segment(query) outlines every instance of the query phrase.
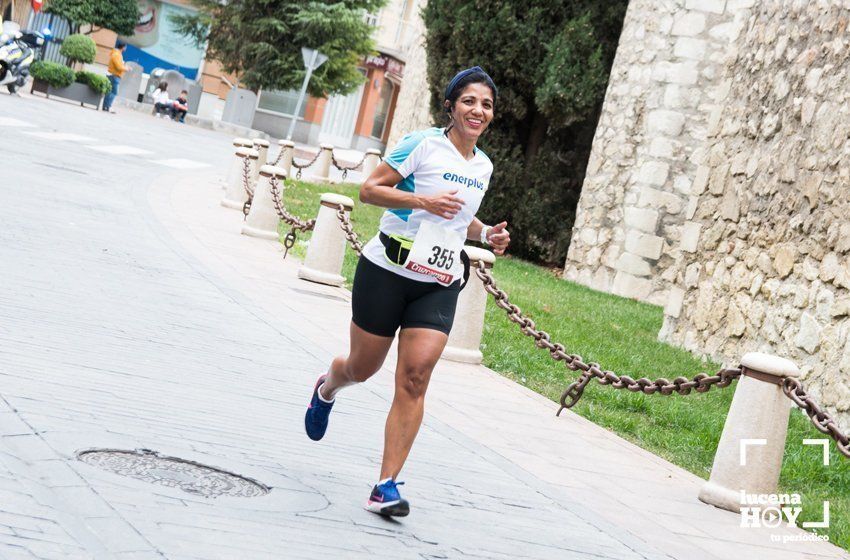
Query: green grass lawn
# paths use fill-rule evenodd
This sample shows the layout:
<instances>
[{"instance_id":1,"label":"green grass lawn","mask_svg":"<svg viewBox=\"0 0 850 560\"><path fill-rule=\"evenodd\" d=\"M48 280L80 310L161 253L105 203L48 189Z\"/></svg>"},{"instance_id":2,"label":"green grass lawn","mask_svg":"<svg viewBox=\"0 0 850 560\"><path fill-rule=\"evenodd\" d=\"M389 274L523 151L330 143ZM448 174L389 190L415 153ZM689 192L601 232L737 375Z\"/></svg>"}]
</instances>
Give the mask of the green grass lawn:
<instances>
[{"instance_id":1,"label":"green grass lawn","mask_svg":"<svg viewBox=\"0 0 850 560\"><path fill-rule=\"evenodd\" d=\"M715 374L720 365L702 360L687 352L656 341L662 321L662 308L598 292L561 279L551 270L514 258L499 258L493 271L497 281L516 304L556 341L564 344L568 352L581 355L585 361L597 361L606 369L636 377L673 379L681 374L689 378L700 372ZM735 385L699 394L665 396L637 394L591 382L573 411L703 478L708 477ZM826 437L812 427L807 417L798 410L792 410L779 491L801 494L804 509L798 521L820 521L823 500L830 501L830 529L823 530L834 544L850 550L850 463L831 446L830 466L822 466L820 446L803 446L802 439ZM557 402L564 388L579 376L533 345L490 299L487 310L482 345L485 365ZM358 203L356 185L318 185L288 180L285 201L289 211L304 219L315 217L321 192L333 192L348 195L356 201L352 217L354 228L364 243L376 233L382 209ZM342 272L350 285L357 259L352 250L347 251ZM310 233L301 235L291 254L303 259ZM289 229L281 225L282 236Z\"/></svg>"}]
</instances>

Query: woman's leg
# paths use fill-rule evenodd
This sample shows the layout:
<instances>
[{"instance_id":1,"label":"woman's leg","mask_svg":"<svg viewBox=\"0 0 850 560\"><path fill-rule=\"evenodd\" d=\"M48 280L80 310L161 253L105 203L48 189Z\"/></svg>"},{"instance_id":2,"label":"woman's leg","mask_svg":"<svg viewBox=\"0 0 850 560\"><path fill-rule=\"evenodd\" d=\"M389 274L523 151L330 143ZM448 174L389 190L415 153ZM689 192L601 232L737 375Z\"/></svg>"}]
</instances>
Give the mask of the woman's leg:
<instances>
[{"instance_id":1,"label":"woman's leg","mask_svg":"<svg viewBox=\"0 0 850 560\"><path fill-rule=\"evenodd\" d=\"M380 479L392 478L396 479L408 455L420 427L424 413L424 399L433 369L441 355L449 336L438 330L427 328L405 328L400 331L398 349L399 357L395 377L395 392L392 405L386 422L384 450Z\"/></svg>"},{"instance_id":2,"label":"woman's leg","mask_svg":"<svg viewBox=\"0 0 850 560\"><path fill-rule=\"evenodd\" d=\"M350 327L350 351L347 357L339 356L334 359L329 369L328 375L320 390L320 396L326 400L332 400L339 390L349 385L366 381L379 370L385 359L394 337L385 337L372 334L360 328L352 321Z\"/></svg>"}]
</instances>

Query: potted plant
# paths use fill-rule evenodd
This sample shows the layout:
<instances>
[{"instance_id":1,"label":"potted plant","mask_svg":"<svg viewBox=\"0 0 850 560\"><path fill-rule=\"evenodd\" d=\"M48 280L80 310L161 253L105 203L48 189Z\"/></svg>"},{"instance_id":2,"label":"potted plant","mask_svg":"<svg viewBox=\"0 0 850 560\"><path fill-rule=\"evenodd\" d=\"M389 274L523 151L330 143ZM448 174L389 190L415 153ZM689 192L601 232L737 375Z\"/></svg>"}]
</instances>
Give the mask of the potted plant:
<instances>
[{"instance_id":1,"label":"potted plant","mask_svg":"<svg viewBox=\"0 0 850 560\"><path fill-rule=\"evenodd\" d=\"M49 97L54 96L79 102L81 105L90 104L96 108L100 106L104 96L110 91L111 87L106 77L83 70L75 72L73 67L93 62L96 55L96 45L90 37L79 34L67 36L59 52L68 59L72 67L68 67L47 61L38 61L32 65L31 74L34 78L32 90L44 93Z\"/></svg>"}]
</instances>

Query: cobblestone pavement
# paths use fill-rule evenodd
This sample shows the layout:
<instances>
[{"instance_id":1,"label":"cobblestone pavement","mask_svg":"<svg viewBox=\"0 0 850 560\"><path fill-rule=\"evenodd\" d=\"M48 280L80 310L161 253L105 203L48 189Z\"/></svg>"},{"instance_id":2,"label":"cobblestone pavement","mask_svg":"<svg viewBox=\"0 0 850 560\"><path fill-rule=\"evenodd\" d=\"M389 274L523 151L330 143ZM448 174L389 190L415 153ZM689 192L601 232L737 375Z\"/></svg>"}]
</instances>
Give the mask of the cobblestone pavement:
<instances>
[{"instance_id":1,"label":"cobblestone pavement","mask_svg":"<svg viewBox=\"0 0 850 560\"><path fill-rule=\"evenodd\" d=\"M551 403L481 368L441 363L429 399L429 413L403 476L414 513L401 521L387 521L361 509L379 468L383 423L391 395L391 377L386 370L373 382L343 392L326 439L316 445L303 434L303 412L314 378L344 346L348 309L345 292L295 281L295 262L281 263L276 245L238 236L239 213L219 207L217 179L230 161L229 137L132 114L107 115L60 102L0 95L0 130L4 146L0 201L0 559L59 558L179 559L344 558L556 558L600 559L731 558L769 549L771 559L846 557L832 546L801 545L766 549L766 534L753 531L730 536L738 517L698 503L690 492L698 480L573 415L555 420ZM77 452L91 448L148 449L236 472L273 487L267 496L209 498L113 474L76 459ZM614 472L646 471L646 490L603 489L577 479L589 472ZM695 528L702 522L728 531L723 540ZM655 473L671 482L669 495L650 484ZM666 522L671 526L666 539L656 538Z\"/></svg>"}]
</instances>

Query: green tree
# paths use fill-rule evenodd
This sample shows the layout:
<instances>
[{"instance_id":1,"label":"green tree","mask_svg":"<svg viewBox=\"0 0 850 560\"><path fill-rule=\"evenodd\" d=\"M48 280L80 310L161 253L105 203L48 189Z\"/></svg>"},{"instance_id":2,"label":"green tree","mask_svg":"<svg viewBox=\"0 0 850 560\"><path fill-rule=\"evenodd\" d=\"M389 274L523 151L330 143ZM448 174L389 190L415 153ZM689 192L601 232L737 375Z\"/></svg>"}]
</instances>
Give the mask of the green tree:
<instances>
[{"instance_id":1,"label":"green tree","mask_svg":"<svg viewBox=\"0 0 850 560\"><path fill-rule=\"evenodd\" d=\"M255 91L261 88L279 90L297 89L305 76L301 52L302 47L316 48L330 58L312 76L308 90L311 95L319 97L330 94L349 93L364 81L356 66L362 57L375 51L371 35L373 28L365 24L364 13L377 11L385 0L306 1L298 0L233 0L226 2L215 0L192 0L199 13L173 16L173 20L184 34L194 39L198 45L206 44L208 56L220 62L225 70L236 75L241 84Z\"/></svg>"},{"instance_id":2,"label":"green tree","mask_svg":"<svg viewBox=\"0 0 850 560\"><path fill-rule=\"evenodd\" d=\"M92 26L90 33L100 28L105 28L113 31L120 35L129 36L133 34L140 15L137 0L50 0L45 11L65 18L76 27L89 24Z\"/></svg>"},{"instance_id":3,"label":"green tree","mask_svg":"<svg viewBox=\"0 0 850 560\"><path fill-rule=\"evenodd\" d=\"M601 2L594 0L429 0L423 14L427 30L426 39L428 79L432 93L432 113L436 121L443 122L443 87L459 69L479 64L492 76L499 90L494 121L481 140L481 147L494 160L495 172L480 215L490 221L507 219L511 227L514 253L544 262L562 264L565 258L590 148L628 1Z\"/></svg>"}]
</instances>

